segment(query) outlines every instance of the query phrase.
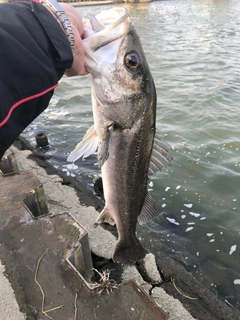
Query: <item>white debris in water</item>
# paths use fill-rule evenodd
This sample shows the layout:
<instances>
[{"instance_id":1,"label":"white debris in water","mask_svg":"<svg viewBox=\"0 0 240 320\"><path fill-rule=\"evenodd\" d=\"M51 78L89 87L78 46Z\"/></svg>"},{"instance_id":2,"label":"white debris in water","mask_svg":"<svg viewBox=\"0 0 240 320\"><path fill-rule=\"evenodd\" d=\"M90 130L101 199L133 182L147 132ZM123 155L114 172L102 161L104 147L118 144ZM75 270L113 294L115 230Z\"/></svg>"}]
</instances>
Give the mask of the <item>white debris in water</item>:
<instances>
[{"instance_id":1,"label":"white debris in water","mask_svg":"<svg viewBox=\"0 0 240 320\"><path fill-rule=\"evenodd\" d=\"M231 307L233 307L233 305L226 299L225 298L224 302Z\"/></svg>"},{"instance_id":2,"label":"white debris in water","mask_svg":"<svg viewBox=\"0 0 240 320\"><path fill-rule=\"evenodd\" d=\"M70 170L73 170L78 168L77 164L76 166L75 163L69 163L71 164L63 165L63 167L65 167Z\"/></svg>"},{"instance_id":3,"label":"white debris in water","mask_svg":"<svg viewBox=\"0 0 240 320\"><path fill-rule=\"evenodd\" d=\"M190 225L194 225L196 223L194 222L189 222L186 224Z\"/></svg>"},{"instance_id":4,"label":"white debris in water","mask_svg":"<svg viewBox=\"0 0 240 320\"><path fill-rule=\"evenodd\" d=\"M207 233L207 236L210 237L214 235L214 233Z\"/></svg>"},{"instance_id":5,"label":"white debris in water","mask_svg":"<svg viewBox=\"0 0 240 320\"><path fill-rule=\"evenodd\" d=\"M193 229L195 228L191 227L188 227L186 230L186 232L188 232L192 230Z\"/></svg>"},{"instance_id":6,"label":"white debris in water","mask_svg":"<svg viewBox=\"0 0 240 320\"><path fill-rule=\"evenodd\" d=\"M234 202L238 200L237 199L233 199Z\"/></svg>"},{"instance_id":7,"label":"white debris in water","mask_svg":"<svg viewBox=\"0 0 240 320\"><path fill-rule=\"evenodd\" d=\"M67 176L70 176L70 172L66 169L62 169L63 172L65 172Z\"/></svg>"},{"instance_id":8,"label":"white debris in water","mask_svg":"<svg viewBox=\"0 0 240 320\"><path fill-rule=\"evenodd\" d=\"M205 217L201 217L200 220L205 220L207 218Z\"/></svg>"},{"instance_id":9,"label":"white debris in water","mask_svg":"<svg viewBox=\"0 0 240 320\"><path fill-rule=\"evenodd\" d=\"M181 185L179 185L175 188L178 189L182 188L181 187Z\"/></svg>"},{"instance_id":10,"label":"white debris in water","mask_svg":"<svg viewBox=\"0 0 240 320\"><path fill-rule=\"evenodd\" d=\"M214 242L215 240L216 239L212 239L208 242Z\"/></svg>"},{"instance_id":11,"label":"white debris in water","mask_svg":"<svg viewBox=\"0 0 240 320\"><path fill-rule=\"evenodd\" d=\"M163 205L162 203L162 208L166 207L166 206L165 202Z\"/></svg>"},{"instance_id":12,"label":"white debris in water","mask_svg":"<svg viewBox=\"0 0 240 320\"><path fill-rule=\"evenodd\" d=\"M234 246L231 246L229 253L230 256L233 252L235 252L237 248L237 245L233 245Z\"/></svg>"},{"instance_id":13,"label":"white debris in water","mask_svg":"<svg viewBox=\"0 0 240 320\"><path fill-rule=\"evenodd\" d=\"M199 256L199 252L196 252L196 255Z\"/></svg>"},{"instance_id":14,"label":"white debris in water","mask_svg":"<svg viewBox=\"0 0 240 320\"><path fill-rule=\"evenodd\" d=\"M188 208L192 208L193 205L191 204L184 204L184 206L186 206Z\"/></svg>"},{"instance_id":15,"label":"white debris in water","mask_svg":"<svg viewBox=\"0 0 240 320\"><path fill-rule=\"evenodd\" d=\"M234 284L239 285L240 285L240 279L235 279L233 282Z\"/></svg>"},{"instance_id":16,"label":"white debris in water","mask_svg":"<svg viewBox=\"0 0 240 320\"><path fill-rule=\"evenodd\" d=\"M165 191L168 191L170 188L171 187L166 187Z\"/></svg>"},{"instance_id":17,"label":"white debris in water","mask_svg":"<svg viewBox=\"0 0 240 320\"><path fill-rule=\"evenodd\" d=\"M186 215L181 215L181 218L184 219L186 218Z\"/></svg>"},{"instance_id":18,"label":"white debris in water","mask_svg":"<svg viewBox=\"0 0 240 320\"><path fill-rule=\"evenodd\" d=\"M149 183L149 187L153 187L153 182L151 180Z\"/></svg>"},{"instance_id":19,"label":"white debris in water","mask_svg":"<svg viewBox=\"0 0 240 320\"><path fill-rule=\"evenodd\" d=\"M171 223L172 223L176 225L181 225L173 218L166 217L167 220Z\"/></svg>"},{"instance_id":20,"label":"white debris in water","mask_svg":"<svg viewBox=\"0 0 240 320\"><path fill-rule=\"evenodd\" d=\"M189 214L195 217L199 217L201 215L199 213L191 212L189 212Z\"/></svg>"}]
</instances>

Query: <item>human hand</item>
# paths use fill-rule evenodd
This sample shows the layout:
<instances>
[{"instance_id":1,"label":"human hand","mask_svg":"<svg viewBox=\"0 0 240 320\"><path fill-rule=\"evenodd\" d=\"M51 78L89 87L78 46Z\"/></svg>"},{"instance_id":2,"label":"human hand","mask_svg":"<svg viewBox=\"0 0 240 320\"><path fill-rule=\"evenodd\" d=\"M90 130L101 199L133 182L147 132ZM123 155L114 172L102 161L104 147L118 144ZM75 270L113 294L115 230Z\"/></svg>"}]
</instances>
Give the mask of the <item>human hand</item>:
<instances>
[{"instance_id":1,"label":"human hand","mask_svg":"<svg viewBox=\"0 0 240 320\"><path fill-rule=\"evenodd\" d=\"M75 41L73 53L74 60L71 68L67 69L66 68L65 75L70 77L72 76L83 75L84 75L88 73L86 69L85 70L84 59L84 50L82 42L83 30L84 30L82 18L76 9L70 5L66 3L60 3L60 4L65 11L70 20L72 24L74 35Z\"/></svg>"}]
</instances>

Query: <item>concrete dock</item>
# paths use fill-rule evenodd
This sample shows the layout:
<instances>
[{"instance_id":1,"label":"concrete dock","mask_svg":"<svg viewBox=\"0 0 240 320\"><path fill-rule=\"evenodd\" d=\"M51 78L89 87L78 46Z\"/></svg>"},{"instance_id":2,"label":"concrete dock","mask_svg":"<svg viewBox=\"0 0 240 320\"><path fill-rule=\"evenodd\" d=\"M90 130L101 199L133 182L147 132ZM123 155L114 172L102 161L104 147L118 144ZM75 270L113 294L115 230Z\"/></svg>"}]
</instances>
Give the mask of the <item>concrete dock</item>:
<instances>
[{"instance_id":1,"label":"concrete dock","mask_svg":"<svg viewBox=\"0 0 240 320\"><path fill-rule=\"evenodd\" d=\"M137 319L142 320L209 320L240 320L240 312L229 306L215 296L187 272L185 266L170 257L163 254L156 260L150 252L141 263L128 266L114 263L111 258L116 242L116 229L96 226L95 222L102 204L101 200L79 183L75 183L73 178L64 176L44 160L44 155L34 150L20 150L13 146L7 156L1 160L0 165L0 219L1 226L0 233L0 289L1 293L0 306L0 320L46 319L63 320L107 320ZM12 172L6 168L12 167ZM24 144L18 144L21 148Z\"/></svg>"}]
</instances>

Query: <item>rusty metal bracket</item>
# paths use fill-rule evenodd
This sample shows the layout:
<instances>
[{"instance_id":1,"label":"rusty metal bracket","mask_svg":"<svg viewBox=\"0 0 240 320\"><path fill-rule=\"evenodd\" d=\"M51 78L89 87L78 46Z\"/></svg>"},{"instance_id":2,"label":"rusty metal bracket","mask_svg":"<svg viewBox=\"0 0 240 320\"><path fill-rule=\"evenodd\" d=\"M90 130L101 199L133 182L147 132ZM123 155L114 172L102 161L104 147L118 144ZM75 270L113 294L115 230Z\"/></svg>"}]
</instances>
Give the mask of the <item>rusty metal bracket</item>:
<instances>
[{"instance_id":1,"label":"rusty metal bracket","mask_svg":"<svg viewBox=\"0 0 240 320\"><path fill-rule=\"evenodd\" d=\"M15 160L14 152L9 149L5 152L4 156L0 160L0 172L3 176L8 175L12 175L18 173L19 173L19 171L16 159Z\"/></svg>"},{"instance_id":2,"label":"rusty metal bracket","mask_svg":"<svg viewBox=\"0 0 240 320\"><path fill-rule=\"evenodd\" d=\"M48 205L47 207L47 202L43 186L41 185L30 192L22 202L24 206L29 212L33 218L36 218L49 214Z\"/></svg>"}]
</instances>

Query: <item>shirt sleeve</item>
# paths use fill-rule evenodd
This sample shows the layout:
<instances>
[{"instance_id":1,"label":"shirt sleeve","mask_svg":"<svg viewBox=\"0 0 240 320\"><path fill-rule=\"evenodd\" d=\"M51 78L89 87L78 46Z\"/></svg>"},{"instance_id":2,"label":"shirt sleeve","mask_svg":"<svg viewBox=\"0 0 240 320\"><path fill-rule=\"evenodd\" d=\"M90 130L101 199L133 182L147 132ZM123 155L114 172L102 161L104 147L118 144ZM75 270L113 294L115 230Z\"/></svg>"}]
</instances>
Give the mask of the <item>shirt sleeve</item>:
<instances>
[{"instance_id":1,"label":"shirt sleeve","mask_svg":"<svg viewBox=\"0 0 240 320\"><path fill-rule=\"evenodd\" d=\"M73 62L73 57L71 48L67 38L61 27L57 21L45 7L38 3L32 2L30 3L14 2L9 4L0 4L0 114L0 159L5 151L15 140L18 136L48 105L53 93L53 89L57 87L59 79L63 76L65 69L70 68Z\"/></svg>"}]
</instances>

